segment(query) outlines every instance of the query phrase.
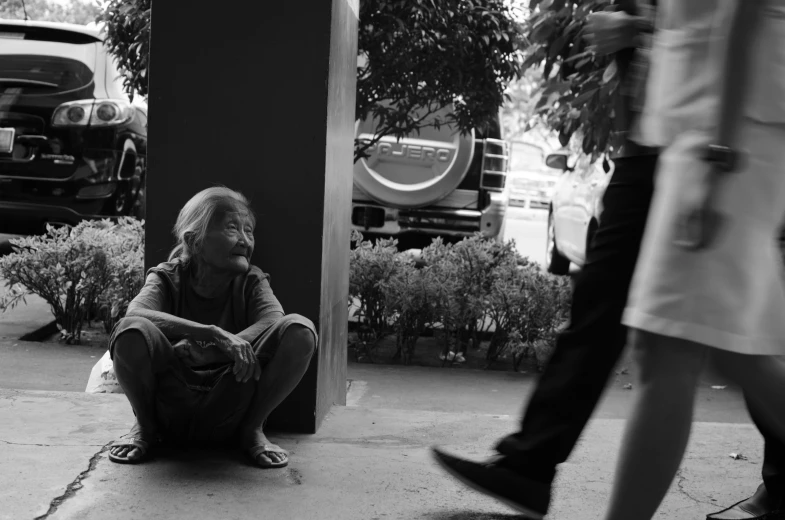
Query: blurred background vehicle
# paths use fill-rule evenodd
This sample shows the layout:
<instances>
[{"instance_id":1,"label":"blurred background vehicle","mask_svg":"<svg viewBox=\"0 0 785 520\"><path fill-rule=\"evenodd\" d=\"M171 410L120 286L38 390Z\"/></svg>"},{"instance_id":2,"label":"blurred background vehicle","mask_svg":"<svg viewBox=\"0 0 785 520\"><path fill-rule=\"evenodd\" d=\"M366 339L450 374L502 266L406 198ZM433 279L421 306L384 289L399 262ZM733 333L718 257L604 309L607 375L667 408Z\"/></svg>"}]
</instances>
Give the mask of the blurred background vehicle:
<instances>
[{"instance_id":1,"label":"blurred background vehicle","mask_svg":"<svg viewBox=\"0 0 785 520\"><path fill-rule=\"evenodd\" d=\"M74 225L81 220L129 215L143 218L144 212L147 141L147 105L138 95L131 101L123 88L122 79L112 58L105 48L99 28L59 23L0 20L0 233L41 233L47 223Z\"/></svg>"},{"instance_id":2,"label":"blurred background vehicle","mask_svg":"<svg viewBox=\"0 0 785 520\"><path fill-rule=\"evenodd\" d=\"M546 166L543 149L539 145L521 141L515 141L511 143L510 164L510 170L508 174L508 182L510 186L510 206L518 207L536 210L547 210L551 201L555 187L559 179L559 174L554 170Z\"/></svg>"},{"instance_id":3,"label":"blurred background vehicle","mask_svg":"<svg viewBox=\"0 0 785 520\"><path fill-rule=\"evenodd\" d=\"M549 206L546 251L546 266L548 271L555 274L568 274L572 263L581 268L586 260L586 250L598 226L602 210L602 197L612 174L614 164L604 159L592 162L588 156L581 156L573 162L568 153L555 153L547 156L545 162L547 166L561 173Z\"/></svg>"}]
</instances>

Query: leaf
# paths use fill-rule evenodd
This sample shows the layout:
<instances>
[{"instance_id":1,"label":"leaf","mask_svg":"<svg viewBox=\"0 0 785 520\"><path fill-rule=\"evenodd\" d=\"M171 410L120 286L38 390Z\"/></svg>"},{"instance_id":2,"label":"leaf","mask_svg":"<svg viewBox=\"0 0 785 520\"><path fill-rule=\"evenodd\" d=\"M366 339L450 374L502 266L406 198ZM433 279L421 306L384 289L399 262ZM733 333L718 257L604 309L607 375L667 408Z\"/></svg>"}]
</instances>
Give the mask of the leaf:
<instances>
[{"instance_id":1,"label":"leaf","mask_svg":"<svg viewBox=\"0 0 785 520\"><path fill-rule=\"evenodd\" d=\"M606 67L602 77L602 83L607 83L615 77L617 73L617 68L616 61L611 61L609 65Z\"/></svg>"},{"instance_id":2,"label":"leaf","mask_svg":"<svg viewBox=\"0 0 785 520\"><path fill-rule=\"evenodd\" d=\"M569 144L571 137L572 134L564 131L560 131L562 132L559 132L558 139L562 147L566 147Z\"/></svg>"},{"instance_id":3,"label":"leaf","mask_svg":"<svg viewBox=\"0 0 785 520\"><path fill-rule=\"evenodd\" d=\"M531 33L530 37L533 42L537 43L541 43L547 40L554 32L557 28L551 22L547 20L541 24Z\"/></svg>"},{"instance_id":4,"label":"leaf","mask_svg":"<svg viewBox=\"0 0 785 520\"><path fill-rule=\"evenodd\" d=\"M570 105L577 108L581 108L597 91L597 87L589 90L582 93L570 102Z\"/></svg>"}]
</instances>

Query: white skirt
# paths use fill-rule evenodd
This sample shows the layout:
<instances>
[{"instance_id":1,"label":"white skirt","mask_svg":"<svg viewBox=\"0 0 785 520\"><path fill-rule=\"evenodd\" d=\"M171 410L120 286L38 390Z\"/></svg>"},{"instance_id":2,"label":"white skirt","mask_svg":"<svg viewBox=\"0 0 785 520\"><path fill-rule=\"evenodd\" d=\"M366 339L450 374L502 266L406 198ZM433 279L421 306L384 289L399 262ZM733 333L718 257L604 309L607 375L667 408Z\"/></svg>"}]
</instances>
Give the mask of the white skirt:
<instances>
[{"instance_id":1,"label":"white skirt","mask_svg":"<svg viewBox=\"0 0 785 520\"><path fill-rule=\"evenodd\" d=\"M623 323L633 328L745 354L785 355L785 280L782 256L778 240L785 213L785 124L764 123L747 118L741 129L741 147L746 153L740 169L722 180L714 208L722 215L724 223L719 234L706 250L692 251L674 245L680 192L705 166L699 157L710 139L702 132L685 132L666 148L659 162L654 196L638 265L633 279Z\"/></svg>"}]
</instances>

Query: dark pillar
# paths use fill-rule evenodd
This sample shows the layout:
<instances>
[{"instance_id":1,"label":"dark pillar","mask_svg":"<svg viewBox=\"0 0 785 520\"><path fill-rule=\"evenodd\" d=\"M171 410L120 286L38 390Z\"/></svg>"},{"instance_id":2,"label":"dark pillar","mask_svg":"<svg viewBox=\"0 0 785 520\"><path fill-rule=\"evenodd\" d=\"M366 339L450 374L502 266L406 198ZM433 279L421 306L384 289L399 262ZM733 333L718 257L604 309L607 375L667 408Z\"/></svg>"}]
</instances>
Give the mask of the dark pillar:
<instances>
[{"instance_id":1,"label":"dark pillar","mask_svg":"<svg viewBox=\"0 0 785 520\"><path fill-rule=\"evenodd\" d=\"M147 181L146 267L164 261L174 241L170 233L180 207L197 191L220 183L248 195L258 215L254 263L271 275L272 287L286 312L303 314L315 322L320 334L320 349L303 381L270 419L270 428L314 433L332 404L345 404L349 226L357 41L357 0L337 0L317 2L267 2L244 0L222 7L210 0L154 1L154 31L151 44L149 175Z\"/></svg>"}]
</instances>

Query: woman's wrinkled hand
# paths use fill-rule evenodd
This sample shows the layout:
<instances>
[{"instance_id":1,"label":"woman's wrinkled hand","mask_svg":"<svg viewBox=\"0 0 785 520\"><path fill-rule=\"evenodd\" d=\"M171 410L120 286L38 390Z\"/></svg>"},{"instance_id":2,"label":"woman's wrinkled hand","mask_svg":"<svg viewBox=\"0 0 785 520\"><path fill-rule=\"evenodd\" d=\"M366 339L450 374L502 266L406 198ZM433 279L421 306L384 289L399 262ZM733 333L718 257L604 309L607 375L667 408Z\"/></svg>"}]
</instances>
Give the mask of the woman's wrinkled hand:
<instances>
[{"instance_id":1,"label":"woman's wrinkled hand","mask_svg":"<svg viewBox=\"0 0 785 520\"><path fill-rule=\"evenodd\" d=\"M699 250L709 247L715 240L722 226L722 215L714 209L714 202L720 177L720 175L712 165L706 163L703 170L694 175L690 175L690 182L686 183L681 193L677 211L676 232L675 244L686 249Z\"/></svg>"},{"instance_id":2,"label":"woman's wrinkled hand","mask_svg":"<svg viewBox=\"0 0 785 520\"><path fill-rule=\"evenodd\" d=\"M613 54L623 49L634 47L638 33L634 17L622 11L615 12L598 12L592 13L588 16L583 35L595 53L601 55Z\"/></svg>"},{"instance_id":3,"label":"woman's wrinkled hand","mask_svg":"<svg viewBox=\"0 0 785 520\"><path fill-rule=\"evenodd\" d=\"M173 346L175 353L178 358L184 359L190 357L191 353L191 350L199 348L197 344L193 340L189 338L183 338L176 342Z\"/></svg>"},{"instance_id":4,"label":"woman's wrinkled hand","mask_svg":"<svg viewBox=\"0 0 785 520\"><path fill-rule=\"evenodd\" d=\"M216 326L215 342L217 347L234 362L233 372L238 382L247 382L252 378L257 382L261 375L261 367L251 344L235 335L217 327Z\"/></svg>"}]
</instances>

